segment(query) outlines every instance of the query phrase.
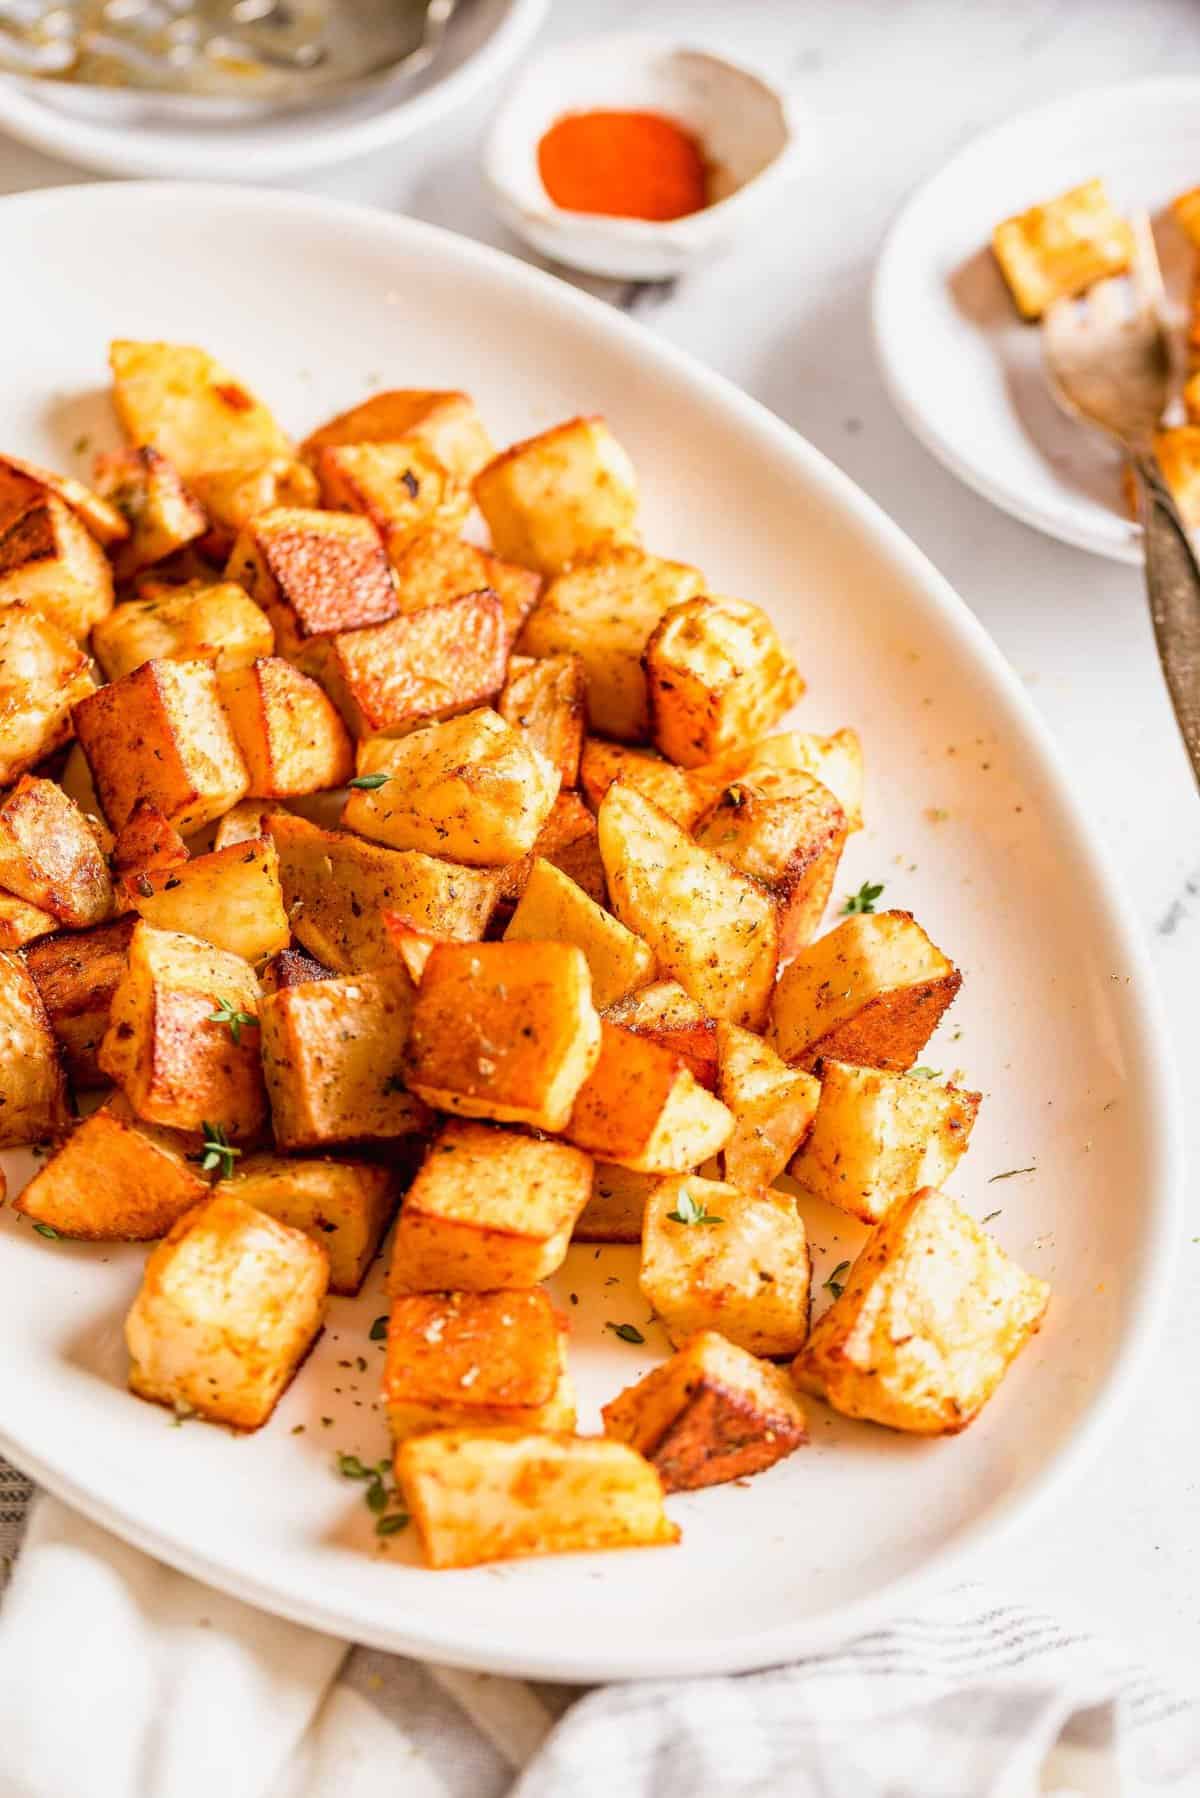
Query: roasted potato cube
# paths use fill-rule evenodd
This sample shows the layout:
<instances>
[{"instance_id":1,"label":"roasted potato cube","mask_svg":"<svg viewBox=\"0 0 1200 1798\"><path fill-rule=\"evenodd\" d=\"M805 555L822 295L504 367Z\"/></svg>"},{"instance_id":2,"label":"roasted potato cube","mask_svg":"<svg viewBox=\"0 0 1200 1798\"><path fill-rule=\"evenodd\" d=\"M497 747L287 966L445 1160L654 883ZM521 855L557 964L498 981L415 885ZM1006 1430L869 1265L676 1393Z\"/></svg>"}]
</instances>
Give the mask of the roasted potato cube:
<instances>
[{"instance_id":1,"label":"roasted potato cube","mask_svg":"<svg viewBox=\"0 0 1200 1798\"><path fill-rule=\"evenodd\" d=\"M64 501L48 493L10 521L0 525L0 606L25 605L39 612L71 638L80 639L113 607L113 575L106 555L79 517Z\"/></svg>"},{"instance_id":2,"label":"roasted potato cube","mask_svg":"<svg viewBox=\"0 0 1200 1798\"><path fill-rule=\"evenodd\" d=\"M581 659L573 654L559 654L539 660L522 656L510 659L507 682L498 702L498 712L508 723L523 728L536 746L558 770L564 788L577 786L585 726L586 680Z\"/></svg>"},{"instance_id":3,"label":"roasted potato cube","mask_svg":"<svg viewBox=\"0 0 1200 1798\"><path fill-rule=\"evenodd\" d=\"M171 870L189 860L189 852L182 837L157 806L146 800L139 800L114 840L111 856L114 870L117 874L129 877L155 869Z\"/></svg>"},{"instance_id":4,"label":"roasted potato cube","mask_svg":"<svg viewBox=\"0 0 1200 1798\"><path fill-rule=\"evenodd\" d=\"M341 717L318 683L280 657L270 656L218 675L218 690L249 773L251 794L257 797L282 798L303 795L343 785L354 769L354 749Z\"/></svg>"},{"instance_id":5,"label":"roasted potato cube","mask_svg":"<svg viewBox=\"0 0 1200 1798\"><path fill-rule=\"evenodd\" d=\"M251 798L240 801L218 820L213 840L213 848L218 850L270 834L269 820L278 813L271 801Z\"/></svg>"},{"instance_id":6,"label":"roasted potato cube","mask_svg":"<svg viewBox=\"0 0 1200 1798\"><path fill-rule=\"evenodd\" d=\"M180 1219L147 1260L142 1285L125 1322L125 1336L130 1356L129 1387L137 1396L246 1431L265 1423L323 1325L329 1263L324 1249L307 1236L229 1195L215 1195Z\"/></svg>"},{"instance_id":7,"label":"roasted potato cube","mask_svg":"<svg viewBox=\"0 0 1200 1798\"><path fill-rule=\"evenodd\" d=\"M604 1020L600 1058L581 1088L565 1132L573 1142L606 1160L639 1172L664 1174L693 1169L719 1151L732 1133L733 1119L726 1107L699 1084L680 1060L648 1038L625 1031Z\"/></svg>"},{"instance_id":8,"label":"roasted potato cube","mask_svg":"<svg viewBox=\"0 0 1200 1798\"><path fill-rule=\"evenodd\" d=\"M654 804L684 830L690 832L715 803L726 783L705 770L692 770L678 767L654 753L589 737L584 746L580 766L580 781L588 803L597 811L609 787L618 779Z\"/></svg>"},{"instance_id":9,"label":"roasted potato cube","mask_svg":"<svg viewBox=\"0 0 1200 1798\"><path fill-rule=\"evenodd\" d=\"M1186 526L1193 531L1200 529L1200 425L1192 423L1155 432L1153 438L1154 456ZM1197 388L1189 381L1185 394L1185 401L1193 411Z\"/></svg>"},{"instance_id":10,"label":"roasted potato cube","mask_svg":"<svg viewBox=\"0 0 1200 1798\"><path fill-rule=\"evenodd\" d=\"M718 1062L716 1023L676 980L652 982L606 1009L605 1021L651 1040L683 1061L701 1085L710 1090L716 1089Z\"/></svg>"},{"instance_id":11,"label":"roasted potato cube","mask_svg":"<svg viewBox=\"0 0 1200 1798\"><path fill-rule=\"evenodd\" d=\"M500 602L504 618L506 638L511 646L537 602L544 584L541 575L508 562L448 532L429 531L411 541L394 559L397 601L402 612L413 612L486 590L492 591Z\"/></svg>"},{"instance_id":12,"label":"roasted potato cube","mask_svg":"<svg viewBox=\"0 0 1200 1798\"><path fill-rule=\"evenodd\" d=\"M26 775L0 799L0 887L48 913L68 927L84 928L103 921L113 910L113 891L105 859L82 813L53 781Z\"/></svg>"},{"instance_id":13,"label":"roasted potato cube","mask_svg":"<svg viewBox=\"0 0 1200 1798\"><path fill-rule=\"evenodd\" d=\"M574 1393L567 1365L565 1322L543 1290L526 1290L413 1294L397 1297L391 1306L383 1380L383 1403L394 1442L431 1430L460 1426L572 1431L575 1424Z\"/></svg>"},{"instance_id":14,"label":"roasted potato cube","mask_svg":"<svg viewBox=\"0 0 1200 1798\"><path fill-rule=\"evenodd\" d=\"M11 605L0 608L0 786L9 784L68 741L73 734L72 707L93 691L94 685L86 656L66 633L39 612L27 606Z\"/></svg>"},{"instance_id":15,"label":"roasted potato cube","mask_svg":"<svg viewBox=\"0 0 1200 1798\"><path fill-rule=\"evenodd\" d=\"M125 918L84 931L58 934L31 945L24 959L33 978L61 1052L68 1077L76 1091L104 1086L108 1083L99 1066L99 1048L109 1022L113 995L126 967L128 948L137 919Z\"/></svg>"},{"instance_id":16,"label":"roasted potato cube","mask_svg":"<svg viewBox=\"0 0 1200 1798\"><path fill-rule=\"evenodd\" d=\"M587 713L592 731L626 741L645 741L649 733L649 712L642 658L649 638L668 609L704 590L703 576L693 567L648 555L638 548L608 546L553 579L524 627L517 647L535 658L560 653L578 653L587 676Z\"/></svg>"},{"instance_id":17,"label":"roasted potato cube","mask_svg":"<svg viewBox=\"0 0 1200 1798\"><path fill-rule=\"evenodd\" d=\"M911 1067L961 985L961 974L906 911L852 915L811 945L786 968L775 991L768 1038L784 1060L811 1070L823 1057L905 1073Z\"/></svg>"},{"instance_id":18,"label":"roasted potato cube","mask_svg":"<svg viewBox=\"0 0 1200 1798\"><path fill-rule=\"evenodd\" d=\"M379 532L391 561L398 559L412 541L429 530L455 533L462 527L472 507L470 489L456 478L416 440L392 443L371 442L324 446L316 453L315 466L324 505L365 515Z\"/></svg>"},{"instance_id":19,"label":"roasted potato cube","mask_svg":"<svg viewBox=\"0 0 1200 1798\"><path fill-rule=\"evenodd\" d=\"M0 950L15 950L57 931L59 927L58 920L53 915L7 893L0 892Z\"/></svg>"},{"instance_id":20,"label":"roasted potato cube","mask_svg":"<svg viewBox=\"0 0 1200 1798\"><path fill-rule=\"evenodd\" d=\"M598 814L599 845L614 912L654 950L661 972L678 980L709 1015L761 1030L771 1001L779 955L779 925L771 893L710 850L702 847L641 795L617 781L606 794Z\"/></svg>"},{"instance_id":21,"label":"roasted potato cube","mask_svg":"<svg viewBox=\"0 0 1200 1798\"><path fill-rule=\"evenodd\" d=\"M209 523L199 548L215 562L228 557L241 531L261 513L280 507L315 508L321 495L315 474L302 461L286 456L276 456L262 463L221 468L192 478L192 490L204 508Z\"/></svg>"},{"instance_id":22,"label":"roasted potato cube","mask_svg":"<svg viewBox=\"0 0 1200 1798\"><path fill-rule=\"evenodd\" d=\"M199 938L252 963L287 946L291 933L283 902L277 851L271 838L258 838L193 858L178 867L145 870L123 882L123 893L143 919L158 929Z\"/></svg>"},{"instance_id":23,"label":"roasted potato cube","mask_svg":"<svg viewBox=\"0 0 1200 1798\"><path fill-rule=\"evenodd\" d=\"M397 604L391 573L378 534L366 519L355 514L294 507L278 507L254 517L239 534L227 566L227 578L240 583L271 619L280 652L295 658L314 639L381 623L396 616Z\"/></svg>"},{"instance_id":24,"label":"roasted potato cube","mask_svg":"<svg viewBox=\"0 0 1200 1798\"><path fill-rule=\"evenodd\" d=\"M636 476L631 460L600 417L578 417L506 448L474 476L474 494L500 556L551 575L605 546L638 542L636 523L638 504Z\"/></svg>"},{"instance_id":25,"label":"roasted potato cube","mask_svg":"<svg viewBox=\"0 0 1200 1798\"><path fill-rule=\"evenodd\" d=\"M575 1226L572 1239L579 1241L629 1243L641 1242L646 1200L662 1176L655 1174L643 1174L617 1165L596 1160L594 1164L592 1193Z\"/></svg>"},{"instance_id":26,"label":"roasted potato cube","mask_svg":"<svg viewBox=\"0 0 1200 1798\"><path fill-rule=\"evenodd\" d=\"M469 1116L526 1124L556 1132L567 1126L578 1092L600 1055L600 1021L592 1005L588 964L578 947L562 944L508 942L479 944L438 943L428 959L418 993L406 1055L406 1075L410 1088L433 1107Z\"/></svg>"},{"instance_id":27,"label":"roasted potato cube","mask_svg":"<svg viewBox=\"0 0 1200 1798\"><path fill-rule=\"evenodd\" d=\"M109 359L114 381L113 402L130 443L152 445L173 463L185 481L218 468L258 463L290 452L290 442L264 406L218 361L201 349L185 345L119 340L110 344Z\"/></svg>"},{"instance_id":28,"label":"roasted potato cube","mask_svg":"<svg viewBox=\"0 0 1200 1798\"><path fill-rule=\"evenodd\" d=\"M400 1191L395 1170L361 1159L313 1157L293 1158L267 1153L245 1157L231 1175L218 1182L213 1196L231 1196L295 1229L302 1231L325 1249L329 1262L329 1283L332 1293L356 1294L395 1212Z\"/></svg>"},{"instance_id":29,"label":"roasted potato cube","mask_svg":"<svg viewBox=\"0 0 1200 1798\"><path fill-rule=\"evenodd\" d=\"M997 225L992 234L992 249L1022 317L1037 320L1055 300L1076 295L1097 281L1126 272L1134 247L1130 226L1115 212L1102 179L1092 179Z\"/></svg>"},{"instance_id":30,"label":"roasted potato cube","mask_svg":"<svg viewBox=\"0 0 1200 1798\"><path fill-rule=\"evenodd\" d=\"M115 837L103 817L90 770L82 749L77 741L71 741L57 779L63 791L75 804L83 814L103 853L110 857L115 847Z\"/></svg>"},{"instance_id":31,"label":"roasted potato cube","mask_svg":"<svg viewBox=\"0 0 1200 1798\"><path fill-rule=\"evenodd\" d=\"M74 725L93 775L105 815L114 829L121 830L140 799L150 800L183 835L199 829L246 795L249 776L219 697L214 669L206 662L153 660L90 695L74 706Z\"/></svg>"},{"instance_id":32,"label":"roasted potato cube","mask_svg":"<svg viewBox=\"0 0 1200 1798\"><path fill-rule=\"evenodd\" d=\"M141 597L120 603L94 628L91 647L108 680L116 681L153 659L211 661L219 669L240 668L273 651L275 635L265 614L237 583L195 581L172 587L157 582L142 589Z\"/></svg>"},{"instance_id":33,"label":"roasted potato cube","mask_svg":"<svg viewBox=\"0 0 1200 1798\"><path fill-rule=\"evenodd\" d=\"M506 905L518 900L537 858L548 859L599 905L607 905L607 890L598 845L598 837L595 819L575 791L560 791L529 855L498 871L498 899Z\"/></svg>"},{"instance_id":34,"label":"roasted potato cube","mask_svg":"<svg viewBox=\"0 0 1200 1798\"><path fill-rule=\"evenodd\" d=\"M76 513L98 544L108 547L120 544L130 535L127 523L111 504L75 478L62 475L17 457L0 456L0 532L33 506L51 495L62 501Z\"/></svg>"},{"instance_id":35,"label":"roasted potato cube","mask_svg":"<svg viewBox=\"0 0 1200 1798\"><path fill-rule=\"evenodd\" d=\"M281 950L264 965L260 978L263 994L270 994L290 987L335 977L337 973L306 952L289 947Z\"/></svg>"},{"instance_id":36,"label":"roasted potato cube","mask_svg":"<svg viewBox=\"0 0 1200 1798\"><path fill-rule=\"evenodd\" d=\"M804 1225L792 1196L768 1188L742 1189L690 1175L664 1179L646 1202L640 1288L664 1324L672 1343L679 1348L696 1330L715 1329L752 1354L774 1356L795 1354L807 1337L810 1305L811 1265Z\"/></svg>"},{"instance_id":37,"label":"roasted potato cube","mask_svg":"<svg viewBox=\"0 0 1200 1798\"><path fill-rule=\"evenodd\" d=\"M394 741L380 740L361 744L358 754L358 779L365 784L350 793L342 818L346 827L393 847L447 856L469 865L504 865L531 851L560 787L557 770L525 735L486 707L461 717L424 727Z\"/></svg>"},{"instance_id":38,"label":"roasted potato cube","mask_svg":"<svg viewBox=\"0 0 1200 1798\"><path fill-rule=\"evenodd\" d=\"M717 1025L719 1061L718 1095L735 1117L735 1129L723 1150L723 1174L729 1183L742 1188L773 1185L811 1129L821 1092L820 1082L812 1075L788 1066L761 1038L730 1023Z\"/></svg>"},{"instance_id":39,"label":"roasted potato cube","mask_svg":"<svg viewBox=\"0 0 1200 1798\"><path fill-rule=\"evenodd\" d=\"M755 746L748 762L734 770L742 778L770 792L776 782L786 782L788 776L798 772L807 773L831 791L843 809L849 833L861 829L864 775L861 745L856 731L842 729L828 735L788 731L768 738Z\"/></svg>"},{"instance_id":40,"label":"roasted potato cube","mask_svg":"<svg viewBox=\"0 0 1200 1798\"><path fill-rule=\"evenodd\" d=\"M695 832L696 841L762 884L774 895L777 907L781 959L789 958L813 938L825 913L847 836L845 815L835 796L812 776L797 772L762 786L742 779L728 785Z\"/></svg>"},{"instance_id":41,"label":"roasted potato cube","mask_svg":"<svg viewBox=\"0 0 1200 1798\"><path fill-rule=\"evenodd\" d=\"M498 694L503 684L508 642L502 608L495 594L483 591L400 617L380 626L337 634L326 647L314 669L356 737L402 734L418 722L445 717L476 707Z\"/></svg>"},{"instance_id":42,"label":"roasted potato cube","mask_svg":"<svg viewBox=\"0 0 1200 1798\"><path fill-rule=\"evenodd\" d=\"M451 391L393 390L379 393L339 415L310 435L301 448L311 458L328 445L396 442L409 438L425 446L452 474L467 482L494 456L494 448L472 399L466 393Z\"/></svg>"},{"instance_id":43,"label":"roasted potato cube","mask_svg":"<svg viewBox=\"0 0 1200 1798\"><path fill-rule=\"evenodd\" d=\"M118 579L126 580L203 536L209 526L206 512L184 485L178 472L166 457L148 444L101 456L97 463L96 476L99 489L127 522L130 534L114 554L114 569Z\"/></svg>"},{"instance_id":44,"label":"roasted potato cube","mask_svg":"<svg viewBox=\"0 0 1200 1798\"><path fill-rule=\"evenodd\" d=\"M429 957L437 943L446 939L419 929L409 923L402 914L391 910L383 912L383 919L390 938L414 985L419 985Z\"/></svg>"},{"instance_id":45,"label":"roasted potato cube","mask_svg":"<svg viewBox=\"0 0 1200 1798\"><path fill-rule=\"evenodd\" d=\"M654 970L654 955L645 943L596 903L566 875L548 861L539 858L535 860L517 906L505 930L505 940L575 943L586 957L591 974L593 1003L601 1009L651 980Z\"/></svg>"},{"instance_id":46,"label":"roasted potato cube","mask_svg":"<svg viewBox=\"0 0 1200 1798\"><path fill-rule=\"evenodd\" d=\"M950 1176L967 1147L982 1095L938 1084L934 1080L841 1063L827 1057L822 1060L819 1102L810 1134L791 1165L791 1173L806 1191L868 1223L878 1222L894 1203L920 1188L938 1185Z\"/></svg>"},{"instance_id":47,"label":"roasted potato cube","mask_svg":"<svg viewBox=\"0 0 1200 1798\"><path fill-rule=\"evenodd\" d=\"M13 1202L13 1208L64 1236L97 1241L143 1241L162 1237L183 1214L208 1197L209 1187L196 1168L198 1138L139 1121L122 1095L118 1094L80 1123Z\"/></svg>"},{"instance_id":48,"label":"roasted potato cube","mask_svg":"<svg viewBox=\"0 0 1200 1798\"><path fill-rule=\"evenodd\" d=\"M37 985L21 957L0 952L0 1148L28 1145L61 1132L67 1124L66 1085L58 1048Z\"/></svg>"},{"instance_id":49,"label":"roasted potato cube","mask_svg":"<svg viewBox=\"0 0 1200 1798\"><path fill-rule=\"evenodd\" d=\"M643 657L654 742L667 757L681 766L694 767L729 756L773 727L801 696L805 687L766 613L756 606L730 597L696 596L669 610L649 638Z\"/></svg>"},{"instance_id":50,"label":"roasted potato cube","mask_svg":"<svg viewBox=\"0 0 1200 1798\"><path fill-rule=\"evenodd\" d=\"M671 1358L603 1407L605 1434L641 1452L658 1471L666 1492L690 1490L743 1478L769 1468L807 1441L806 1418L787 1373L768 1362L760 1360L712 1330L703 1330L685 1342Z\"/></svg>"},{"instance_id":51,"label":"roasted potato cube","mask_svg":"<svg viewBox=\"0 0 1200 1798\"><path fill-rule=\"evenodd\" d=\"M928 1187L897 1203L874 1228L849 1274L841 1294L818 1321L792 1372L801 1389L816 1393L844 1414L920 1434L951 1434L967 1427L996 1389L1013 1359L1040 1326L1050 1295L1047 1283L1021 1270L955 1201Z\"/></svg>"},{"instance_id":52,"label":"roasted potato cube","mask_svg":"<svg viewBox=\"0 0 1200 1798\"><path fill-rule=\"evenodd\" d=\"M486 1431L467 1429L437 1431L410 1438L399 1446L395 1460L395 1476L416 1526L425 1560L431 1568L454 1568L533 1555L674 1544L681 1531L664 1514L658 1474L629 1447L605 1439L511 1428Z\"/></svg>"},{"instance_id":53,"label":"roasted potato cube","mask_svg":"<svg viewBox=\"0 0 1200 1798\"><path fill-rule=\"evenodd\" d=\"M251 967L239 957L189 936L157 929L139 919L130 940L127 964L112 997L109 1023L99 1051L99 1068L119 1085L139 1118L179 1130L210 1133L218 1128L234 1141L254 1137L266 1119L266 1103L259 1047L259 986Z\"/></svg>"}]
</instances>

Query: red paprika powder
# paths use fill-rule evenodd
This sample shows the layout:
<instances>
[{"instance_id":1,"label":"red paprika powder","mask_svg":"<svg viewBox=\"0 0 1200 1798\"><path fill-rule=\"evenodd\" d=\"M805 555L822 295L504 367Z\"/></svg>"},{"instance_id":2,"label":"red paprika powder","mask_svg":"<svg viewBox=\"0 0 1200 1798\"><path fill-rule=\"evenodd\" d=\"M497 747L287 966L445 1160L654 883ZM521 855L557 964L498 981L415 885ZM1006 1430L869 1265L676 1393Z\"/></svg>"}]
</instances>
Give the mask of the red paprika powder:
<instances>
[{"instance_id":1,"label":"red paprika powder","mask_svg":"<svg viewBox=\"0 0 1200 1798\"><path fill-rule=\"evenodd\" d=\"M708 202L708 169L699 142L689 131L666 116L644 111L599 110L563 116L542 137L538 146L538 170L550 199L562 209L656 221L670 220L701 210Z\"/></svg>"}]
</instances>

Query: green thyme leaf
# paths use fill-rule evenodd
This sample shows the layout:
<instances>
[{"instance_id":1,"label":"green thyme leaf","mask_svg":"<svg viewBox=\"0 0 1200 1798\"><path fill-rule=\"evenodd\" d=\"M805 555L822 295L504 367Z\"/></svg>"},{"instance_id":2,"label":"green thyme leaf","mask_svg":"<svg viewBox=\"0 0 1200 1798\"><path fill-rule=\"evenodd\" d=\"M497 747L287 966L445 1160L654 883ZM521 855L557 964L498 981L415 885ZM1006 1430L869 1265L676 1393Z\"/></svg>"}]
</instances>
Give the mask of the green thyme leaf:
<instances>
[{"instance_id":1,"label":"green thyme leaf","mask_svg":"<svg viewBox=\"0 0 1200 1798\"><path fill-rule=\"evenodd\" d=\"M387 1508L389 1495L387 1489L380 1478L376 1477L372 1480L365 1493L365 1501L369 1510L378 1515L384 1512Z\"/></svg>"},{"instance_id":2,"label":"green thyme leaf","mask_svg":"<svg viewBox=\"0 0 1200 1798\"><path fill-rule=\"evenodd\" d=\"M874 913L875 903L884 890L884 884L864 882L857 893L849 897L842 909L844 914L867 913Z\"/></svg>"},{"instance_id":3,"label":"green thyme leaf","mask_svg":"<svg viewBox=\"0 0 1200 1798\"><path fill-rule=\"evenodd\" d=\"M843 1277L851 1267L851 1261L843 1260L836 1267L824 1283L825 1290L829 1290L835 1300L841 1296L845 1288L845 1283Z\"/></svg>"},{"instance_id":4,"label":"green thyme leaf","mask_svg":"<svg viewBox=\"0 0 1200 1798\"><path fill-rule=\"evenodd\" d=\"M234 1045L240 1045L242 1025L251 1025L257 1021L254 1015L234 1007L228 999L214 996L214 1004L218 1007L212 1014L208 1014L207 1021L228 1026Z\"/></svg>"},{"instance_id":5,"label":"green thyme leaf","mask_svg":"<svg viewBox=\"0 0 1200 1798\"><path fill-rule=\"evenodd\" d=\"M230 1178L234 1170L234 1160L242 1155L241 1149L230 1145L223 1125L205 1122L203 1124L203 1152L199 1161L202 1171L220 1170L222 1178Z\"/></svg>"},{"instance_id":6,"label":"green thyme leaf","mask_svg":"<svg viewBox=\"0 0 1200 1798\"><path fill-rule=\"evenodd\" d=\"M993 1183L1021 1175L1031 1174L1037 1171L1036 1166L1028 1166L1007 1170L990 1177L988 1183Z\"/></svg>"},{"instance_id":7,"label":"green thyme leaf","mask_svg":"<svg viewBox=\"0 0 1200 1798\"><path fill-rule=\"evenodd\" d=\"M406 1528L410 1521L409 1514L404 1512L393 1512L378 1519L375 1527L377 1536L386 1537L396 1534Z\"/></svg>"},{"instance_id":8,"label":"green thyme leaf","mask_svg":"<svg viewBox=\"0 0 1200 1798\"><path fill-rule=\"evenodd\" d=\"M617 1337L626 1342L634 1344L641 1344L645 1343L645 1337L637 1327L628 1323L615 1323L610 1321L605 1323L605 1328L613 1332Z\"/></svg>"},{"instance_id":9,"label":"green thyme leaf","mask_svg":"<svg viewBox=\"0 0 1200 1798\"><path fill-rule=\"evenodd\" d=\"M667 1214L668 1219L682 1225L718 1225L725 1221L721 1216L708 1213L704 1200L697 1201L690 1192L685 1189L680 1192L676 1208Z\"/></svg>"},{"instance_id":10,"label":"green thyme leaf","mask_svg":"<svg viewBox=\"0 0 1200 1798\"><path fill-rule=\"evenodd\" d=\"M60 1240L60 1232L51 1226L42 1222L38 1222L33 1225L35 1232L51 1240Z\"/></svg>"},{"instance_id":11,"label":"green thyme leaf","mask_svg":"<svg viewBox=\"0 0 1200 1798\"><path fill-rule=\"evenodd\" d=\"M370 1480L374 1478L375 1474L372 1468L363 1465L358 1456L351 1454L339 1452L336 1458L337 1468L342 1477L349 1479L361 1479Z\"/></svg>"},{"instance_id":12,"label":"green thyme leaf","mask_svg":"<svg viewBox=\"0 0 1200 1798\"><path fill-rule=\"evenodd\" d=\"M910 1077L932 1080L940 1077L943 1071L924 1065L914 1067L909 1070Z\"/></svg>"},{"instance_id":13,"label":"green thyme leaf","mask_svg":"<svg viewBox=\"0 0 1200 1798\"><path fill-rule=\"evenodd\" d=\"M985 1225L989 1223L1002 1214L1001 1209L996 1209L985 1215L981 1222Z\"/></svg>"},{"instance_id":14,"label":"green thyme leaf","mask_svg":"<svg viewBox=\"0 0 1200 1798\"><path fill-rule=\"evenodd\" d=\"M382 1314L373 1321L369 1333L369 1339L373 1341L380 1341L386 1339L388 1328L388 1314Z\"/></svg>"},{"instance_id":15,"label":"green thyme leaf","mask_svg":"<svg viewBox=\"0 0 1200 1798\"><path fill-rule=\"evenodd\" d=\"M393 776L385 772L375 772L354 777L347 782L349 788L372 791L380 788L389 782Z\"/></svg>"}]
</instances>

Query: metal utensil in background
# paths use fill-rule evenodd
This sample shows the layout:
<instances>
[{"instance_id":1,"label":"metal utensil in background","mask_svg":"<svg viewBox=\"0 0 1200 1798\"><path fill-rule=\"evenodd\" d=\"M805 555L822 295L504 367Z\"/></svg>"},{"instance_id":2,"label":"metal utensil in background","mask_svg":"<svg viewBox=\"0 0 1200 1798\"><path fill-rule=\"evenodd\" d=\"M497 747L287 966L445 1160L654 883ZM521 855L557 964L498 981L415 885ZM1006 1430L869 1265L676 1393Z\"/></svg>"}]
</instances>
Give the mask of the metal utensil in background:
<instances>
[{"instance_id":1,"label":"metal utensil in background","mask_svg":"<svg viewBox=\"0 0 1200 1798\"><path fill-rule=\"evenodd\" d=\"M1152 440L1171 399L1173 358L1166 324L1163 285L1148 217L1142 213L1132 219L1135 246L1129 282L1118 279L1097 284L1082 300L1060 300L1047 312L1041 329L1045 364L1053 395L1066 412L1103 430L1120 444L1136 480L1143 531L1147 592L1160 660L1196 779L1200 784L1200 569L1190 536L1155 459Z\"/></svg>"}]
</instances>

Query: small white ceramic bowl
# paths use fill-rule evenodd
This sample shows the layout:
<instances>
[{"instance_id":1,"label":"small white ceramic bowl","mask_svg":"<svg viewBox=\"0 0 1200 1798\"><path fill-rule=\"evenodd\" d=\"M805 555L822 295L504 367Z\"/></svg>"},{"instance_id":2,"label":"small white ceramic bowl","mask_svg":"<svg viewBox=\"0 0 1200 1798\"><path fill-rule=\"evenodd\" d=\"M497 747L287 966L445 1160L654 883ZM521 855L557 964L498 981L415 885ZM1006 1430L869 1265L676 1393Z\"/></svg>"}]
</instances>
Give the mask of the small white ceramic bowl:
<instances>
[{"instance_id":1,"label":"small white ceramic bowl","mask_svg":"<svg viewBox=\"0 0 1200 1798\"><path fill-rule=\"evenodd\" d=\"M769 203L788 171L796 146L796 129L787 95L764 77L715 53L661 37L622 34L572 42L546 52L525 70L494 125L484 155L484 173L499 212L512 229L544 255L588 273L630 279L668 279L722 247ZM552 202L539 176L537 151L541 136L562 115L598 109L647 110L670 116L697 136L713 169L713 202L697 213L664 223L564 210Z\"/></svg>"}]
</instances>

